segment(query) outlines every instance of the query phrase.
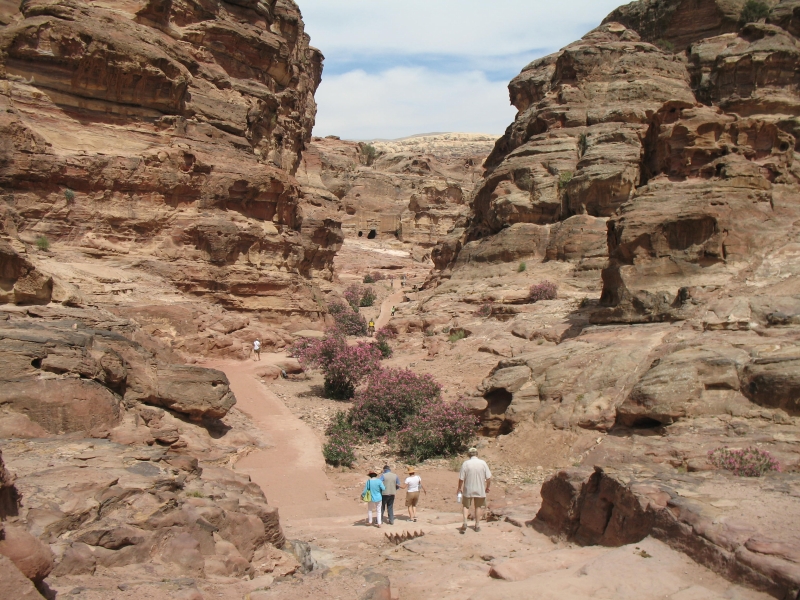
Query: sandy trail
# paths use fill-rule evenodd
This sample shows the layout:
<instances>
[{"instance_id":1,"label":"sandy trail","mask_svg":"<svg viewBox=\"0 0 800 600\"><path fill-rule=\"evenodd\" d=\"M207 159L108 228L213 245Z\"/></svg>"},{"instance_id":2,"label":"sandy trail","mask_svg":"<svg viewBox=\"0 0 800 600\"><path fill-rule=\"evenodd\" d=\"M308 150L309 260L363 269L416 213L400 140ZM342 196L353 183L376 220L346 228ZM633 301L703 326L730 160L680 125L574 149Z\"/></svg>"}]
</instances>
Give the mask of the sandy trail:
<instances>
[{"instance_id":1,"label":"sandy trail","mask_svg":"<svg viewBox=\"0 0 800 600\"><path fill-rule=\"evenodd\" d=\"M393 282L393 288L395 292L389 296L382 302L381 307L380 314L377 319L375 327L376 331L387 325L391 318L391 308L402 302L404 296L401 283L399 279L395 279Z\"/></svg>"},{"instance_id":2,"label":"sandy trail","mask_svg":"<svg viewBox=\"0 0 800 600\"><path fill-rule=\"evenodd\" d=\"M263 366L285 360L285 354L262 354L262 361L209 361L204 365L225 371L237 400L237 408L250 416L258 427L267 435L270 447L251 453L235 465L235 469L248 474L264 491L270 504L278 507L282 518L337 516L355 514L361 508L351 499L342 498L335 493L333 484L326 475L320 440L309 426L295 416L272 391L258 379L256 372Z\"/></svg>"}]
</instances>

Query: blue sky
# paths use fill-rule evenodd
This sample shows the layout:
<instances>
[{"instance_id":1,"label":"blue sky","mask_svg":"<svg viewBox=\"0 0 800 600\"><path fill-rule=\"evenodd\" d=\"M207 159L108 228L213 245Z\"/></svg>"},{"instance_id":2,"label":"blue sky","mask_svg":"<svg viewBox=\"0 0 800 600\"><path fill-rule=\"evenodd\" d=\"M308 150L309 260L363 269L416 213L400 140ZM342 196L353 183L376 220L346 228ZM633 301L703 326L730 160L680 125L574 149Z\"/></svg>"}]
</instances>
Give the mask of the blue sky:
<instances>
[{"instance_id":1,"label":"blue sky","mask_svg":"<svg viewBox=\"0 0 800 600\"><path fill-rule=\"evenodd\" d=\"M509 105L507 83L531 60L558 50L594 28L612 10L620 4L620 0L561 0L557 2L538 0L298 0L312 45L324 52L325 60L322 83L317 93L318 112L314 135L338 135L346 139L396 138L419 133L449 131L501 134L515 116L515 109Z\"/></svg>"}]
</instances>

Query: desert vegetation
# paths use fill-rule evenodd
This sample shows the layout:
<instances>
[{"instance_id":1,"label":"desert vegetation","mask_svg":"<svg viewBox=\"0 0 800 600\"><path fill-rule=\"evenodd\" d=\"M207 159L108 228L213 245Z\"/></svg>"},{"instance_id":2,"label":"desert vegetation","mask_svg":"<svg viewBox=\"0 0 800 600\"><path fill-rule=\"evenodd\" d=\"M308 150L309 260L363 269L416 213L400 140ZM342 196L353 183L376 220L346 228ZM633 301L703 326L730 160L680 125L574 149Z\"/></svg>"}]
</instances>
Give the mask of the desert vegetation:
<instances>
[{"instance_id":1,"label":"desert vegetation","mask_svg":"<svg viewBox=\"0 0 800 600\"><path fill-rule=\"evenodd\" d=\"M528 298L529 302L534 303L543 300L552 300L557 298L557 294L558 288L556 284L547 280L532 285L529 291Z\"/></svg>"}]
</instances>

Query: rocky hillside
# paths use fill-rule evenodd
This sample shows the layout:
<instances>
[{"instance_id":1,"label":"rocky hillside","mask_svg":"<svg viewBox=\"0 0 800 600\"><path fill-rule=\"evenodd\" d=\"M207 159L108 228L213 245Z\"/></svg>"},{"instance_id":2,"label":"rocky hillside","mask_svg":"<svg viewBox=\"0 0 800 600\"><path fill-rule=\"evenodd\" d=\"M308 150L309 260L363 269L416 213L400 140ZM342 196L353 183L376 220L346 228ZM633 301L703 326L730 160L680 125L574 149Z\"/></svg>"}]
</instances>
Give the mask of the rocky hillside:
<instances>
[{"instance_id":1,"label":"rocky hillside","mask_svg":"<svg viewBox=\"0 0 800 600\"><path fill-rule=\"evenodd\" d=\"M419 256L428 255L427 250L456 229L465 227L469 200L476 184L480 179L481 165L493 146L494 138L488 135L451 133L414 136L398 140L361 143L340 140L336 137L314 138L304 153L298 177L303 184L306 195L325 212L342 221L342 230L346 237L401 241L407 249L413 247Z\"/></svg>"},{"instance_id":2,"label":"rocky hillside","mask_svg":"<svg viewBox=\"0 0 800 600\"><path fill-rule=\"evenodd\" d=\"M151 1L101 5L70 0L21 3L18 12L4 7L0 44L0 139L0 184L3 190L2 233L19 252L35 250L37 242L59 249L73 249L94 260L104 258L161 279L184 293L240 310L278 316L318 313L311 277L331 277L331 262L340 241L337 223L306 218L299 187L293 177L313 125L316 108L313 95L321 77L322 55L310 46L296 4L288 0L233 4L214 2L203 4Z\"/></svg>"},{"instance_id":3,"label":"rocky hillside","mask_svg":"<svg viewBox=\"0 0 800 600\"><path fill-rule=\"evenodd\" d=\"M321 77L322 55L310 46L297 6L290 0L245 3L160 1L91 3L78 0L0 3L0 358L0 597L51 598L75 587L72 578L103 572L112 583L103 593L110 594L119 569L167 589L161 598L198 597L193 578L233 578L231 592L241 598L249 589L235 587L240 578L294 572L298 562L282 550L284 538L276 507L269 506L260 487L230 468L240 456L266 444L248 417L234 407L236 400L224 372L192 365L198 356L243 356L258 336L266 349L284 346L292 338L285 328L317 320L324 311L316 282L332 278L333 258L343 239L338 221L314 218L295 175L317 112L313 96Z\"/></svg>"}]
</instances>

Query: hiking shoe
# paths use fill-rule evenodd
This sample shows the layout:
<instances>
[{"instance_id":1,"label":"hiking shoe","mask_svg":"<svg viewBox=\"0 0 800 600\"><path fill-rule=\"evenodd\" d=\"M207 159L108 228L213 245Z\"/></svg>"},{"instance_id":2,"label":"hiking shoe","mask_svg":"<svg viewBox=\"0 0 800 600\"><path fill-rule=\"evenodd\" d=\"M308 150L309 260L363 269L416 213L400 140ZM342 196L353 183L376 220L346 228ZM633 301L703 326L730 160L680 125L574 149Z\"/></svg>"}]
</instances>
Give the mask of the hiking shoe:
<instances>
[{"instance_id":1,"label":"hiking shoe","mask_svg":"<svg viewBox=\"0 0 800 600\"><path fill-rule=\"evenodd\" d=\"M476 525L474 528L475 533L476 532L480 532L481 530L480 526Z\"/></svg>"},{"instance_id":2,"label":"hiking shoe","mask_svg":"<svg viewBox=\"0 0 800 600\"><path fill-rule=\"evenodd\" d=\"M465 534L465 533L467 529L467 525L462 525L458 530L461 534Z\"/></svg>"}]
</instances>

